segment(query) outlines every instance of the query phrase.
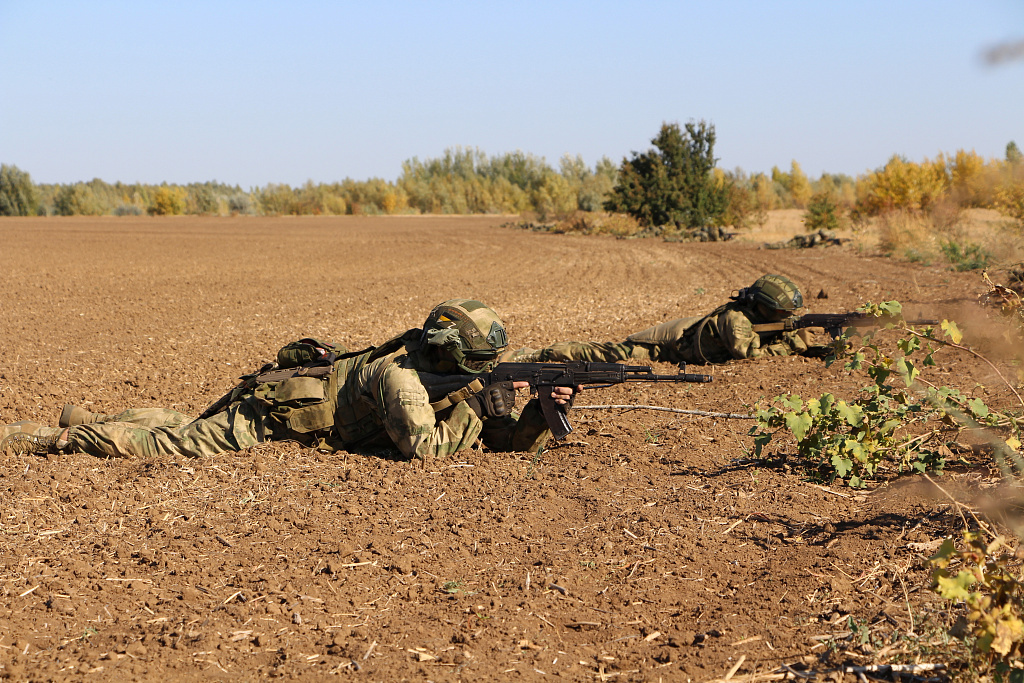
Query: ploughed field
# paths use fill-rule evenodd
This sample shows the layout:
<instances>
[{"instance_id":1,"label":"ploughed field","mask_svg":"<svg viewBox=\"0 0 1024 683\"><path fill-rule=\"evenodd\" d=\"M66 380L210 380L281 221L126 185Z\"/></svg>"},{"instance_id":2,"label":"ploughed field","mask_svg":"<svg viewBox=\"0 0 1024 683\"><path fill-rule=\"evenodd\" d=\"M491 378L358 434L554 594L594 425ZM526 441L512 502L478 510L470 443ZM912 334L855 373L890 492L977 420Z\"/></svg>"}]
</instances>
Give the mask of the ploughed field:
<instances>
[{"instance_id":1,"label":"ploughed field","mask_svg":"<svg viewBox=\"0 0 1024 683\"><path fill-rule=\"evenodd\" d=\"M539 456L470 450L450 459L408 463L392 452L323 454L284 443L203 459L103 460L84 455L0 457L0 673L16 680L247 680L263 677L370 680L706 680L777 671L783 666L822 671L841 665L948 658L937 627L944 608L926 588L925 558L961 523L956 509L923 478L905 477L861 491L812 484L794 459L752 462L750 421L646 410L571 410L575 433ZM845 311L866 301L900 299L913 314L979 319L974 300L983 288L978 276L863 256L845 247L766 251L751 243L679 243L543 234L501 227L504 217L312 218L118 218L0 219L0 420L55 422L65 402L113 413L128 407L165 406L196 414L288 341L309 335L360 348L421 324L432 305L451 297L479 298L503 316L514 347L575 339L615 340L660 321L710 310L764 272L783 272L803 286L811 312ZM781 357L716 367L712 384L635 384L584 392L577 405L628 404L747 414L756 400L783 392L853 396L866 380L811 359ZM940 352L940 382L972 390L998 406L1006 397L987 367ZM988 467L957 465L940 478L944 489L967 497L997 481Z\"/></svg>"}]
</instances>

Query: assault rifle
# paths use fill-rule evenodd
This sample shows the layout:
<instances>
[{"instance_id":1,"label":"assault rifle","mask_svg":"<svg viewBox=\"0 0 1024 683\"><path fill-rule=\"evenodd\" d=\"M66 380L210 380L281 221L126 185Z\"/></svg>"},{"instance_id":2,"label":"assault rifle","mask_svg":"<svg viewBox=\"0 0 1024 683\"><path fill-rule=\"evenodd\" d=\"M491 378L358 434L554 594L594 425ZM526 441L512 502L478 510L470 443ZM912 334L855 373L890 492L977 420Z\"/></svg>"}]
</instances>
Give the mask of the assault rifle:
<instances>
[{"instance_id":1,"label":"assault rifle","mask_svg":"<svg viewBox=\"0 0 1024 683\"><path fill-rule=\"evenodd\" d=\"M435 411L443 410L493 384L508 383L506 388L511 389L511 382L528 381L531 394L537 394L544 417L555 439L563 439L573 431L566 414L567 405L560 404L550 395L555 387L577 387L602 388L626 382L711 382L713 378L709 375L686 373L674 375L655 375L651 367L599 362L571 361L563 363L522 363L512 362L498 363L491 372L472 375L442 375L427 373L419 373Z\"/></svg>"},{"instance_id":2,"label":"assault rifle","mask_svg":"<svg viewBox=\"0 0 1024 683\"><path fill-rule=\"evenodd\" d=\"M875 316L869 313L856 311L844 313L834 313L808 314L774 323L756 324L752 326L753 330L758 333L789 331L812 327L824 329L833 339L837 339L843 332L843 327L874 327L896 322L904 319L900 317L887 315ZM937 325L941 323L937 320L926 319L904 320L909 325Z\"/></svg>"}]
</instances>

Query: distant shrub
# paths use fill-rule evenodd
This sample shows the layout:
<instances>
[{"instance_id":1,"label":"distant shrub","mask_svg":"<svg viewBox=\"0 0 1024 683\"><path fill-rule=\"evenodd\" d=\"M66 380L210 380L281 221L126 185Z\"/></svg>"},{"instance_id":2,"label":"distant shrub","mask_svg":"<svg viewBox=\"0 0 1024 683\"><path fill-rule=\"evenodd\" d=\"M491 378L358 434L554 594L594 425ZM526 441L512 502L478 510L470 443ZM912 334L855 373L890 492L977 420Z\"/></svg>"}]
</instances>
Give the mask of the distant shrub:
<instances>
[{"instance_id":1,"label":"distant shrub","mask_svg":"<svg viewBox=\"0 0 1024 683\"><path fill-rule=\"evenodd\" d=\"M637 235L642 229L636 219L630 216L622 214L611 214L601 224L598 231L603 232L618 237L628 237Z\"/></svg>"},{"instance_id":2,"label":"distant shrub","mask_svg":"<svg viewBox=\"0 0 1024 683\"><path fill-rule=\"evenodd\" d=\"M858 200L861 209L871 215L876 215L892 211L919 211L926 208L944 194L948 185L945 161L941 158L935 162L926 161L918 165L894 155L882 169L870 173L862 182Z\"/></svg>"},{"instance_id":3,"label":"distant shrub","mask_svg":"<svg viewBox=\"0 0 1024 683\"><path fill-rule=\"evenodd\" d=\"M576 176L575 181L578 186L577 195L577 205L580 210L594 212L602 211L603 205L611 193L617 176L617 170L612 161L607 157L603 157L596 165L593 173L586 173ZM566 175L564 167L562 175Z\"/></svg>"},{"instance_id":4,"label":"distant shrub","mask_svg":"<svg viewBox=\"0 0 1024 683\"><path fill-rule=\"evenodd\" d=\"M141 206L134 204L122 204L114 208L113 213L114 216L140 216L145 214L145 210Z\"/></svg>"},{"instance_id":5,"label":"distant shrub","mask_svg":"<svg viewBox=\"0 0 1024 683\"><path fill-rule=\"evenodd\" d=\"M333 194L328 194L324 200L325 213L329 215L345 215L348 210L347 203L344 198Z\"/></svg>"},{"instance_id":6,"label":"distant shrub","mask_svg":"<svg viewBox=\"0 0 1024 683\"><path fill-rule=\"evenodd\" d=\"M196 215L208 215L217 214L219 210L219 200L212 188L204 185L193 185L188 188L187 193L185 209L185 213Z\"/></svg>"},{"instance_id":7,"label":"distant shrub","mask_svg":"<svg viewBox=\"0 0 1024 683\"><path fill-rule=\"evenodd\" d=\"M812 196L812 188L809 180L798 163L794 159L791 163L791 170L789 175L790 181L789 190L795 206L798 208L806 207Z\"/></svg>"},{"instance_id":8,"label":"distant shrub","mask_svg":"<svg viewBox=\"0 0 1024 683\"><path fill-rule=\"evenodd\" d=\"M985 160L973 151L958 150L947 162L950 181L950 186L949 190L957 204L964 207L984 207L991 201L993 194L993 189L998 183L998 163L992 164L986 164Z\"/></svg>"},{"instance_id":9,"label":"distant shrub","mask_svg":"<svg viewBox=\"0 0 1024 683\"><path fill-rule=\"evenodd\" d=\"M232 215L252 215L256 213L255 205L252 199L248 194L238 193L229 197L227 201L228 209Z\"/></svg>"},{"instance_id":10,"label":"distant shrub","mask_svg":"<svg viewBox=\"0 0 1024 683\"><path fill-rule=\"evenodd\" d=\"M295 209L297 202L296 192L288 184L277 184L271 183L257 193L257 198L261 212L266 215L288 215L298 213Z\"/></svg>"},{"instance_id":11,"label":"distant shrub","mask_svg":"<svg viewBox=\"0 0 1024 683\"><path fill-rule=\"evenodd\" d=\"M965 208L950 197L943 197L930 205L926 213L928 219L937 232L945 234L956 234L961 230L965 220Z\"/></svg>"},{"instance_id":12,"label":"distant shrub","mask_svg":"<svg viewBox=\"0 0 1024 683\"><path fill-rule=\"evenodd\" d=\"M531 193L532 204L542 220L564 217L571 214L577 209L578 204L576 190L565 177L550 171Z\"/></svg>"},{"instance_id":13,"label":"distant shrub","mask_svg":"<svg viewBox=\"0 0 1024 683\"><path fill-rule=\"evenodd\" d=\"M929 263L937 253L934 232L930 223L920 212L902 211L890 211L878 216L879 247L883 254L911 261Z\"/></svg>"},{"instance_id":14,"label":"distant shrub","mask_svg":"<svg viewBox=\"0 0 1024 683\"><path fill-rule=\"evenodd\" d=\"M358 203L354 202L351 206L353 215L362 215L371 216L382 215L383 211L376 203L372 202Z\"/></svg>"},{"instance_id":15,"label":"distant shrub","mask_svg":"<svg viewBox=\"0 0 1024 683\"><path fill-rule=\"evenodd\" d=\"M715 169L716 182L723 188L727 199L725 211L721 221L723 225L731 226L737 229L748 229L755 223L762 225L768 219L765 211L763 217L759 211L756 193L751 182L740 172L732 174Z\"/></svg>"},{"instance_id":16,"label":"distant shrub","mask_svg":"<svg viewBox=\"0 0 1024 683\"><path fill-rule=\"evenodd\" d=\"M829 192L821 192L812 196L809 202L803 219L806 231L811 232L823 229L833 231L841 229L841 220L837 212L838 208L836 203Z\"/></svg>"},{"instance_id":17,"label":"distant shrub","mask_svg":"<svg viewBox=\"0 0 1024 683\"><path fill-rule=\"evenodd\" d=\"M624 214L597 212L587 212L580 210L552 225L546 226L546 230L557 233L576 233L590 235L610 235L621 238L635 236L643 232L643 229L634 217Z\"/></svg>"},{"instance_id":18,"label":"distant shrub","mask_svg":"<svg viewBox=\"0 0 1024 683\"><path fill-rule=\"evenodd\" d=\"M165 186L160 187L154 192L151 205L148 208L149 213L156 215L179 215L184 213L186 205L187 194L185 189L180 187Z\"/></svg>"},{"instance_id":19,"label":"distant shrub","mask_svg":"<svg viewBox=\"0 0 1024 683\"><path fill-rule=\"evenodd\" d=\"M20 170L17 166L0 164L0 216L28 216L36 213L37 198L35 188L28 173Z\"/></svg>"},{"instance_id":20,"label":"distant shrub","mask_svg":"<svg viewBox=\"0 0 1024 683\"><path fill-rule=\"evenodd\" d=\"M992 263L992 255L980 245L972 242L949 240L942 240L940 244L940 250L956 271L965 271L985 269Z\"/></svg>"},{"instance_id":21,"label":"distant shrub","mask_svg":"<svg viewBox=\"0 0 1024 683\"><path fill-rule=\"evenodd\" d=\"M1022 153L1015 141L1011 140L1006 146L1005 153L1005 158L1008 163L1013 164L1017 164L1024 163L1024 153Z\"/></svg>"},{"instance_id":22,"label":"distant shrub","mask_svg":"<svg viewBox=\"0 0 1024 683\"><path fill-rule=\"evenodd\" d=\"M1014 220L1018 228L1024 229L1024 182L1012 184L999 189L996 194L995 206L998 211Z\"/></svg>"},{"instance_id":23,"label":"distant shrub","mask_svg":"<svg viewBox=\"0 0 1024 683\"><path fill-rule=\"evenodd\" d=\"M797 208L805 208L811 197L813 189L809 180L798 163L794 159L791 163L791 168L789 173L782 171L777 167L773 167L771 174L771 179L782 202L786 206Z\"/></svg>"},{"instance_id":24,"label":"distant shrub","mask_svg":"<svg viewBox=\"0 0 1024 683\"><path fill-rule=\"evenodd\" d=\"M54 199L54 207L57 214L65 216L80 215L95 216L105 213L104 206L101 199L91 185L82 183L73 185L61 185Z\"/></svg>"}]
</instances>

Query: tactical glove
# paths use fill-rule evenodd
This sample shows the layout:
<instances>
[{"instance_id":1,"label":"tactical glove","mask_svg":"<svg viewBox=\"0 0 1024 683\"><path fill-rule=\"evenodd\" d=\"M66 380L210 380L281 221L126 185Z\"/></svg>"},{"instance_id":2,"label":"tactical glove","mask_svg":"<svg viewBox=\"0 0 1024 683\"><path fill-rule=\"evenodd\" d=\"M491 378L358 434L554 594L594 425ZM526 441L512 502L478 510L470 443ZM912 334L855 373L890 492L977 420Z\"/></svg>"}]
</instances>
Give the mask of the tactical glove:
<instances>
[{"instance_id":1,"label":"tactical glove","mask_svg":"<svg viewBox=\"0 0 1024 683\"><path fill-rule=\"evenodd\" d=\"M515 392L512 381L506 381L489 385L467 398L465 402L480 417L503 417L508 415L512 412L515 402Z\"/></svg>"}]
</instances>

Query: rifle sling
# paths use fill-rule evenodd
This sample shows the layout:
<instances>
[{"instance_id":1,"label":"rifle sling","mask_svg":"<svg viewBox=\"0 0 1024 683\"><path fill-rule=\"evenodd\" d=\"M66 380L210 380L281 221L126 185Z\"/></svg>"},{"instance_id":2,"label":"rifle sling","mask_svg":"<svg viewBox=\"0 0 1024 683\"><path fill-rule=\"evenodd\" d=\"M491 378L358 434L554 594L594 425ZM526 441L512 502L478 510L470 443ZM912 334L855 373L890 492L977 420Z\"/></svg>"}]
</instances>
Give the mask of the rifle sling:
<instances>
[{"instance_id":1,"label":"rifle sling","mask_svg":"<svg viewBox=\"0 0 1024 683\"><path fill-rule=\"evenodd\" d=\"M756 333L775 332L791 330L792 326L787 327L786 322L777 322L773 323L753 324L751 329Z\"/></svg>"},{"instance_id":2,"label":"rifle sling","mask_svg":"<svg viewBox=\"0 0 1024 683\"><path fill-rule=\"evenodd\" d=\"M479 379L474 379L473 381L461 388L451 392L440 399L430 404L435 412L439 412L460 402L464 401L474 394L480 391L484 388L483 382Z\"/></svg>"}]
</instances>

